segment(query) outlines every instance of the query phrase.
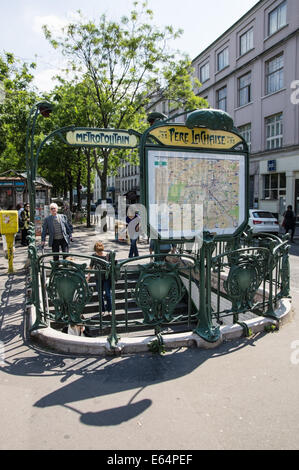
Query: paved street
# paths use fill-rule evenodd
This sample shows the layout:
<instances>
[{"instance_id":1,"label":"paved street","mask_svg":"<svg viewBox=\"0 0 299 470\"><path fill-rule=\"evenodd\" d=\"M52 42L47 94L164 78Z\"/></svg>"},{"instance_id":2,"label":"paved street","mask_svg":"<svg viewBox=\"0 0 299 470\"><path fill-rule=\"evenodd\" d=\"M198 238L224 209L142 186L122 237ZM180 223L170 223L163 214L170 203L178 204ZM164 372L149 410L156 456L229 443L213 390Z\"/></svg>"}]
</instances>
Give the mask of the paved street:
<instances>
[{"instance_id":1,"label":"paved street","mask_svg":"<svg viewBox=\"0 0 299 470\"><path fill-rule=\"evenodd\" d=\"M274 333L260 333L249 339L242 339L224 343L216 349L176 349L160 357L149 353L119 357L75 357L43 351L29 343L24 334L25 272L23 268L27 250L17 245L14 263L16 273L7 276L7 261L1 256L0 284L1 292L0 339L3 343L0 373L0 397L1 401L0 422L0 449L138 449L173 449L177 450L198 449L299 449L299 325L298 314L294 315L293 320ZM291 284L294 308L299 304L299 239L291 248ZM93 242L100 237L91 230L75 231L73 250L92 251ZM128 253L128 245L113 244L113 237L107 236L106 247L116 247L120 258ZM149 246L144 244L139 253L147 252Z\"/></svg>"}]
</instances>

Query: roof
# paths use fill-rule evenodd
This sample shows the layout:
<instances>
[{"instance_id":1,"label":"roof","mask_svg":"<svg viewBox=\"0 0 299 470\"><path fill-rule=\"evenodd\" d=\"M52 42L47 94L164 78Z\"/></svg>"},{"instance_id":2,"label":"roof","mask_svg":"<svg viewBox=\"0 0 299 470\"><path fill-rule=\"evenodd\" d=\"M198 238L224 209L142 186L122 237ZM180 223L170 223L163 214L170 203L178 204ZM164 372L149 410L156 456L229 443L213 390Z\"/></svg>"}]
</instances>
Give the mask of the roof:
<instances>
[{"instance_id":1,"label":"roof","mask_svg":"<svg viewBox=\"0 0 299 470\"><path fill-rule=\"evenodd\" d=\"M40 176L36 176L36 181L37 183L42 185L45 186L52 187L54 186L43 177ZM27 172L24 172L20 174L23 176L26 180L27 176Z\"/></svg>"},{"instance_id":2,"label":"roof","mask_svg":"<svg viewBox=\"0 0 299 470\"><path fill-rule=\"evenodd\" d=\"M13 169L0 174L0 181L22 181L27 180L27 172L19 172ZM50 183L44 178L40 176L36 176L36 183L40 185L49 187L53 187L54 186Z\"/></svg>"},{"instance_id":3,"label":"roof","mask_svg":"<svg viewBox=\"0 0 299 470\"><path fill-rule=\"evenodd\" d=\"M221 39L223 38L231 31L242 21L246 18L246 16L251 14L256 8L266 1L267 0L259 0L258 2L241 17L223 33L201 52L191 61L193 63L200 57L203 55Z\"/></svg>"}]
</instances>

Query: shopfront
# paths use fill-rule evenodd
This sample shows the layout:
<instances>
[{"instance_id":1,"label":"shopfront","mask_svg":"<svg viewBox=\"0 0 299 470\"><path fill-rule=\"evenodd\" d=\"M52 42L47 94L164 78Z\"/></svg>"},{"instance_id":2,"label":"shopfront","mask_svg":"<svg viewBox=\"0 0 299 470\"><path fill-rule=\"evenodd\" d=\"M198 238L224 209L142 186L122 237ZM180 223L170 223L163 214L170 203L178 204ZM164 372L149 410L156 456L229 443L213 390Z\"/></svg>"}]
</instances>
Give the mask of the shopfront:
<instances>
[{"instance_id":1,"label":"shopfront","mask_svg":"<svg viewBox=\"0 0 299 470\"><path fill-rule=\"evenodd\" d=\"M278 217L280 222L282 222L283 214L287 206L291 204L295 212L299 222L299 155L285 155L260 162L259 201L259 209L266 210L271 212Z\"/></svg>"}]
</instances>

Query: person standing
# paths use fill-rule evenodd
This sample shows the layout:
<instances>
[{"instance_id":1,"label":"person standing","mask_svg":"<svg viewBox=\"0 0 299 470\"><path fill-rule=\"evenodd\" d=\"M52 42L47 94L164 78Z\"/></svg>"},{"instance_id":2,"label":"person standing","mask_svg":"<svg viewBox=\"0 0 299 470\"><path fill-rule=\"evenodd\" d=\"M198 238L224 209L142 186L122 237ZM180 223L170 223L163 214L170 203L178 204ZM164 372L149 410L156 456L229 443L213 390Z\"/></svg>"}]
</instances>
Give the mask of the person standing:
<instances>
[{"instance_id":1,"label":"person standing","mask_svg":"<svg viewBox=\"0 0 299 470\"><path fill-rule=\"evenodd\" d=\"M52 203L50 206L51 215L45 218L42 229L42 234L41 238L42 242L42 246L44 246L47 234L49 235L49 246L52 247L52 253L59 253L60 249L64 253L63 258L66 258L69 251L69 244L72 239L72 234L73 228L71 224L69 224L66 216L62 214L58 214L58 207L56 203ZM59 255L54 255L54 261L57 261L59 259Z\"/></svg>"},{"instance_id":2,"label":"person standing","mask_svg":"<svg viewBox=\"0 0 299 470\"><path fill-rule=\"evenodd\" d=\"M19 214L20 219L21 223L21 245L23 246L27 246L29 245L29 241L27 240L28 232L30 221L30 207L28 203L24 204L24 208Z\"/></svg>"},{"instance_id":3,"label":"person standing","mask_svg":"<svg viewBox=\"0 0 299 470\"><path fill-rule=\"evenodd\" d=\"M94 252L92 256L99 259L99 261L92 259L90 265L90 269L99 268L103 270L102 272L101 285L101 289L100 289L98 277L96 275L96 285L99 297L100 297L100 290L102 293L101 301L102 305L102 315L106 312L111 313L112 309L111 288L111 278L106 279L105 274L105 265L101 265L100 260L102 259L106 261L110 261L110 252L104 252L104 247L103 242L99 241L94 244ZM87 277L88 282L90 278L90 273Z\"/></svg>"},{"instance_id":4,"label":"person standing","mask_svg":"<svg viewBox=\"0 0 299 470\"><path fill-rule=\"evenodd\" d=\"M283 226L285 229L285 234L287 234L291 229L291 242L294 242L294 236L296 225L296 217L292 209L292 205L288 205L290 206L287 206L287 211L283 214L284 218L283 222Z\"/></svg>"},{"instance_id":5,"label":"person standing","mask_svg":"<svg viewBox=\"0 0 299 470\"><path fill-rule=\"evenodd\" d=\"M63 213L67 218L69 225L72 225L72 213L70 209L69 205L67 201L64 201L63 206Z\"/></svg>"},{"instance_id":6,"label":"person standing","mask_svg":"<svg viewBox=\"0 0 299 470\"><path fill-rule=\"evenodd\" d=\"M128 214L126 218L126 222L127 226L128 234L130 238L130 245L129 258L136 257L140 256L139 255L137 246L137 242L139 234L140 220L141 220L139 216L136 212L133 213L128 211Z\"/></svg>"}]
</instances>

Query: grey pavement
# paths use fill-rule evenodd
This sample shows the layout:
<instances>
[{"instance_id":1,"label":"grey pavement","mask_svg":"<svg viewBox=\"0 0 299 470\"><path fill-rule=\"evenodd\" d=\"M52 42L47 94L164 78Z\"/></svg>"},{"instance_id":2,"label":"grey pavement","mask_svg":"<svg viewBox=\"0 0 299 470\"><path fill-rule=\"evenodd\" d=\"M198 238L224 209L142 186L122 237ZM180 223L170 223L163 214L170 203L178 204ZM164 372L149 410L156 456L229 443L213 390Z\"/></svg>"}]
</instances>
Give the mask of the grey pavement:
<instances>
[{"instance_id":1,"label":"grey pavement","mask_svg":"<svg viewBox=\"0 0 299 470\"><path fill-rule=\"evenodd\" d=\"M7 275L7 261L1 256L0 283L1 298L0 323L0 396L1 401L0 420L0 449L93 449L120 450L137 450L250 449L299 449L299 323L296 311L299 300L299 243L291 246L291 289L295 311L292 320L275 333L258 333L252 337L229 341L212 350L177 348L160 357L149 353L112 357L78 357L41 350L28 341L24 333L25 273L23 268L26 258L26 249L17 245L13 274ZM108 249L115 247L119 258L127 256L129 247L113 241L113 235L100 236L91 229L77 230L74 235L73 250L92 252L94 241L99 238L105 241ZM148 244L140 248L141 253L148 253Z\"/></svg>"}]
</instances>

